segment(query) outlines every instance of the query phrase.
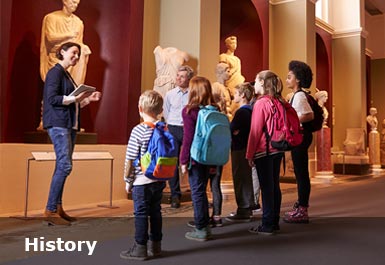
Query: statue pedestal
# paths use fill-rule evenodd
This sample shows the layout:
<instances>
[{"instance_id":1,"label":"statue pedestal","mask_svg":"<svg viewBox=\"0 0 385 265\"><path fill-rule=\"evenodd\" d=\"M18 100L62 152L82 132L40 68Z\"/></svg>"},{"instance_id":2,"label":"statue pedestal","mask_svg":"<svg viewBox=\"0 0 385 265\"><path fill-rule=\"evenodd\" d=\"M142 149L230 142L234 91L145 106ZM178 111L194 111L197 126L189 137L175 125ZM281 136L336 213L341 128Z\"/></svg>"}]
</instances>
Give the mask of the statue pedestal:
<instances>
[{"instance_id":1,"label":"statue pedestal","mask_svg":"<svg viewBox=\"0 0 385 265\"><path fill-rule=\"evenodd\" d=\"M334 178L333 171L332 172L331 153L331 133L330 128L326 127L323 127L320 131L316 132L316 152L317 164L315 177L327 180Z\"/></svg>"},{"instance_id":2,"label":"statue pedestal","mask_svg":"<svg viewBox=\"0 0 385 265\"><path fill-rule=\"evenodd\" d=\"M381 167L384 168L385 168L385 130L383 129L381 133L380 150L380 159Z\"/></svg>"},{"instance_id":3,"label":"statue pedestal","mask_svg":"<svg viewBox=\"0 0 385 265\"><path fill-rule=\"evenodd\" d=\"M370 173L370 169L369 158L367 155L346 155L344 151L340 151L342 152L332 152L337 156L334 162L334 172L335 174L352 175L366 175Z\"/></svg>"},{"instance_id":4,"label":"statue pedestal","mask_svg":"<svg viewBox=\"0 0 385 265\"><path fill-rule=\"evenodd\" d=\"M369 134L369 165L370 163L373 170L381 169L380 150L380 138L379 134L377 130L372 130Z\"/></svg>"}]
</instances>

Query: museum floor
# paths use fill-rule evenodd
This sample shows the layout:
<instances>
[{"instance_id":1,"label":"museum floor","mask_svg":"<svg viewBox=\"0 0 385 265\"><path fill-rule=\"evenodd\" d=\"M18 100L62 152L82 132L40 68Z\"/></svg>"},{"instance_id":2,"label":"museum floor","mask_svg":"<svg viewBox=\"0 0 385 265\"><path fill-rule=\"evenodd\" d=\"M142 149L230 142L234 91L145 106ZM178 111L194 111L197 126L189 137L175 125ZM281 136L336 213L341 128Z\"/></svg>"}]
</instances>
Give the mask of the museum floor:
<instances>
[{"instance_id":1,"label":"museum floor","mask_svg":"<svg viewBox=\"0 0 385 265\"><path fill-rule=\"evenodd\" d=\"M294 225L281 222L281 231L272 237L251 234L247 231L249 227L258 223L261 216L260 212L255 215L251 223L236 224L225 222L223 227L213 228L214 239L206 242L195 242L184 239L184 233L190 230L186 225L193 215L191 202L183 202L180 209L173 209L168 205L162 205L164 220L163 257L156 259L148 260L146 264L197 264L201 262L205 264L231 264L235 262L240 265L249 264L356 264L368 263L373 264L383 264L385 254L383 250L385 229L385 175L360 177L348 176L337 176L330 184L313 180L310 212L311 220L310 224ZM53 227L43 226L38 212L31 212L29 216L36 217L28 221L5 217L0 218L0 264L14 265L19 264L94 264L139 264L139 262L119 259L119 252L126 249L133 243L134 222L132 217L133 209L131 201L122 200L112 202L116 209L99 208L94 205L86 205L67 211L74 216L81 217L79 221L70 227ZM98 244L93 255L89 257L86 253L60 252L26 252L24 248L25 237L63 238L63 240L97 240ZM296 197L296 184L282 183L281 187L283 192L282 212L289 209ZM235 209L234 199L224 200L223 217Z\"/></svg>"}]
</instances>

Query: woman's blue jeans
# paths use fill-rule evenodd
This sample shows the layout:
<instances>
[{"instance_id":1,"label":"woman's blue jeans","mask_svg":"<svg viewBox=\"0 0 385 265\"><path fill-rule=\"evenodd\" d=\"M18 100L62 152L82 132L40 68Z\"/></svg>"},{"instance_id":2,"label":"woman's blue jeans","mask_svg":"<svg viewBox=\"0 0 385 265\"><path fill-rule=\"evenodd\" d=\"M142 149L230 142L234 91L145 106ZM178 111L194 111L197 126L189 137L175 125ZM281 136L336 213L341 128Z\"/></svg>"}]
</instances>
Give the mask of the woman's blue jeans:
<instances>
[{"instance_id":1,"label":"woman's blue jeans","mask_svg":"<svg viewBox=\"0 0 385 265\"><path fill-rule=\"evenodd\" d=\"M57 204L62 204L62 199L64 186L67 176L71 173L72 169L72 157L76 136L76 131L72 129L63 128L59 127L53 127L48 129L48 133L53 144L56 157L55 169L53 175L50 186L50 189L46 209L50 211L56 211L57 207Z\"/></svg>"}]
</instances>

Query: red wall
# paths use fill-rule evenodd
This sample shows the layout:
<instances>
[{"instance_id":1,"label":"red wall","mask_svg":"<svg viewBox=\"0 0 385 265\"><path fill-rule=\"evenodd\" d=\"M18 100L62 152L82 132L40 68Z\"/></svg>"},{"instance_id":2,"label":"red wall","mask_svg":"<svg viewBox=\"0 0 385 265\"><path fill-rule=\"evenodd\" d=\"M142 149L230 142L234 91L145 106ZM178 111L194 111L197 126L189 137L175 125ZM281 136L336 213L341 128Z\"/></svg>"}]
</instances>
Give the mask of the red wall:
<instances>
[{"instance_id":1,"label":"red wall","mask_svg":"<svg viewBox=\"0 0 385 265\"><path fill-rule=\"evenodd\" d=\"M328 100L326 103L326 107L329 111L329 115L328 126L331 127L332 109L332 101L333 103L332 94L332 38L331 34L320 28L316 26L316 87L321 90L326 90L328 93Z\"/></svg>"},{"instance_id":2,"label":"red wall","mask_svg":"<svg viewBox=\"0 0 385 265\"><path fill-rule=\"evenodd\" d=\"M87 70L86 83L97 87L103 94L101 102L89 106L82 110L82 127L91 132L98 132L98 143L121 144L126 144L130 130L139 120L137 108L137 102L140 92L143 19L143 0L116 0L112 1L98 0L82 0L76 13L83 21L85 26L84 41L92 50ZM1 67L1 142L23 142L24 132L34 131L38 124L40 116L40 103L43 85L39 73L39 52L41 33L41 23L45 14L62 8L61 0L52 1L44 0L1 0L1 55L3 59Z\"/></svg>"},{"instance_id":3,"label":"red wall","mask_svg":"<svg viewBox=\"0 0 385 265\"><path fill-rule=\"evenodd\" d=\"M220 41L220 53L224 53L227 49L224 42L226 38L233 35L237 37L237 49L234 54L241 59L242 73L245 77L247 81L254 81L256 74L260 71L268 68L268 14L269 10L268 1L262 0L238 0L235 5L234 0L221 0L221 18ZM261 16L258 14L264 14Z\"/></svg>"}]
</instances>

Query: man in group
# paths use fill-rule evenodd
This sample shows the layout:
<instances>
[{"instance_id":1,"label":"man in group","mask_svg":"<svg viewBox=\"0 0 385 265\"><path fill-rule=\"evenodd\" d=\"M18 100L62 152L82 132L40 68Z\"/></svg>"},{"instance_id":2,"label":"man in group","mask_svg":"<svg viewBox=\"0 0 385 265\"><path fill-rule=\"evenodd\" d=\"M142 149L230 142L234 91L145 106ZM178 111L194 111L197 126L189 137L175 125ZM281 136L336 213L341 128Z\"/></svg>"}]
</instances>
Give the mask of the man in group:
<instances>
[{"instance_id":1,"label":"man in group","mask_svg":"<svg viewBox=\"0 0 385 265\"><path fill-rule=\"evenodd\" d=\"M168 91L165 96L164 100L163 115L168 125L169 132L173 135L175 139L175 143L178 149L178 158L180 151L181 147L183 138L183 129L182 110L188 102L189 96L189 80L193 77L194 73L193 69L186 65L182 65L178 70L176 80L176 87ZM179 171L179 167L177 167L174 173L174 177L168 181L171 192L171 208L179 208L180 206L181 191L180 186Z\"/></svg>"}]
</instances>

